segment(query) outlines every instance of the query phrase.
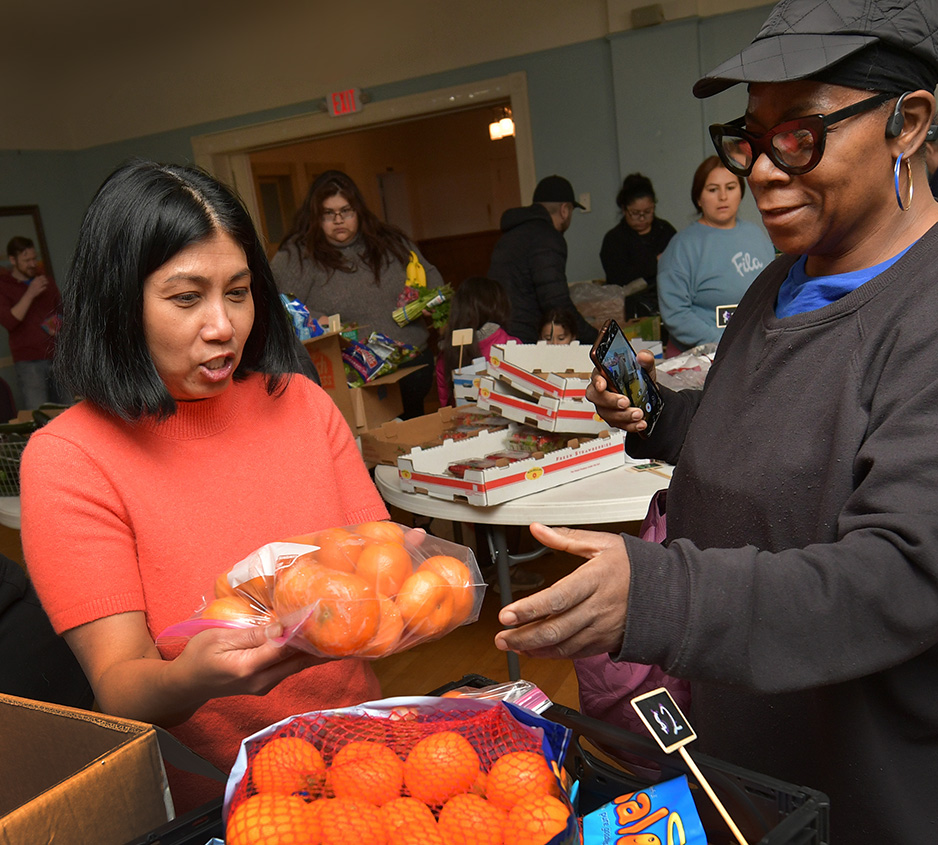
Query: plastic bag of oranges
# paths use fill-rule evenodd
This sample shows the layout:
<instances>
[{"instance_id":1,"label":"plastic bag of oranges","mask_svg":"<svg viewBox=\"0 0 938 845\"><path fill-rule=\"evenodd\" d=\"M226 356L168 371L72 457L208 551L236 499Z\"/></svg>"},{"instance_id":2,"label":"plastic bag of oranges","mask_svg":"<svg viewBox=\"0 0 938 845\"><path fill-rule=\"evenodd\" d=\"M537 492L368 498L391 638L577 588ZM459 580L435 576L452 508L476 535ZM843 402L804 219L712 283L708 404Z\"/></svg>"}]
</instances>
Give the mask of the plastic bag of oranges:
<instances>
[{"instance_id":1,"label":"plastic bag of oranges","mask_svg":"<svg viewBox=\"0 0 938 845\"><path fill-rule=\"evenodd\" d=\"M258 829L282 831L282 837L263 842L355 843L359 845L392 845L412 842L427 845L567 845L581 842L575 813L556 776L571 735L567 729L528 711L500 702L423 697L386 699L340 710L310 712L280 722L244 740L228 781L225 800L226 845L254 843Z\"/></svg>"},{"instance_id":2,"label":"plastic bag of oranges","mask_svg":"<svg viewBox=\"0 0 938 845\"><path fill-rule=\"evenodd\" d=\"M461 625L476 621L486 587L471 549L392 522L371 522L353 526L331 528L263 546L216 578L212 594L189 620L168 627L156 638L159 643L188 638L209 627L270 627L278 642L324 657L356 657L374 659L404 650L424 641L439 638Z\"/></svg>"}]
</instances>

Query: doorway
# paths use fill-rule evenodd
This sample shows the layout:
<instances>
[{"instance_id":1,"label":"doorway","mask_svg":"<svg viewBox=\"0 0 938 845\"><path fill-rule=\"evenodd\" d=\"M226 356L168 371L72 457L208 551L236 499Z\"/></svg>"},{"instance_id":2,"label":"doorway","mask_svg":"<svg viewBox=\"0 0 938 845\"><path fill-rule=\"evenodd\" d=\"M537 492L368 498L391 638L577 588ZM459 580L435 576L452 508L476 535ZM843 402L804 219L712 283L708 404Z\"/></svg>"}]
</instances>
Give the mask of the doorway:
<instances>
[{"instance_id":1,"label":"doorway","mask_svg":"<svg viewBox=\"0 0 938 845\"><path fill-rule=\"evenodd\" d=\"M267 243L268 256L272 256L290 226L295 211L304 203L310 183L327 169L339 169L349 174L358 186L369 208L389 223L395 225L416 242L427 259L439 269L446 281L456 284L469 275L485 275L494 243L498 239L501 213L522 203L514 136L491 140L488 124L500 114L507 101L494 106L483 106L303 141L249 153L262 231Z\"/></svg>"},{"instance_id":2,"label":"doorway","mask_svg":"<svg viewBox=\"0 0 938 845\"><path fill-rule=\"evenodd\" d=\"M369 206L380 215L385 207L382 185L395 194L390 203L399 215L406 208L410 213L410 231L403 227L448 281L458 282L467 275L486 272L501 212L533 194L535 174L525 73L519 72L502 77L365 105L363 111L336 119L320 112L192 138L196 162L238 191L272 251L290 225L293 209L301 202L314 175L333 166L347 171L356 180ZM511 107L516 136L491 142L487 126L498 107L507 105ZM383 155L361 151L379 142L388 146ZM470 136L474 137L472 166L468 166L465 147Z\"/></svg>"}]
</instances>

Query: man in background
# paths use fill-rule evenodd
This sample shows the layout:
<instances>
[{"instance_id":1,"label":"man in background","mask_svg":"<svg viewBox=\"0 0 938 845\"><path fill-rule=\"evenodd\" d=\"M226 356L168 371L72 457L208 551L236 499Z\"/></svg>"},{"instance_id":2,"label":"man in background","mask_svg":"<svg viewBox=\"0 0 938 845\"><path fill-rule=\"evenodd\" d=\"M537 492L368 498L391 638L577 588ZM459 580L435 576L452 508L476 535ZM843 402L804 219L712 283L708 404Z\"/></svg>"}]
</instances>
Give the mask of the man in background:
<instances>
[{"instance_id":1,"label":"man in background","mask_svg":"<svg viewBox=\"0 0 938 845\"><path fill-rule=\"evenodd\" d=\"M571 301L566 276L567 245L563 234L571 225L574 208L584 208L577 202L569 180L554 174L541 180L535 189L532 205L507 210L501 217L502 234L493 251L488 276L502 283L509 295L512 313L508 333L527 343L536 343L539 339L544 316L553 309L567 310L577 316L577 340L591 344L597 336L597 330L587 323Z\"/></svg>"},{"instance_id":2,"label":"man in background","mask_svg":"<svg viewBox=\"0 0 938 845\"><path fill-rule=\"evenodd\" d=\"M29 238L17 236L8 241L7 249L10 271L0 270L0 322L9 334L9 343L18 384L21 409L36 409L43 403L66 401L52 379L51 367L55 336L60 323L61 299L54 280L39 272L39 265L35 246Z\"/></svg>"}]
</instances>

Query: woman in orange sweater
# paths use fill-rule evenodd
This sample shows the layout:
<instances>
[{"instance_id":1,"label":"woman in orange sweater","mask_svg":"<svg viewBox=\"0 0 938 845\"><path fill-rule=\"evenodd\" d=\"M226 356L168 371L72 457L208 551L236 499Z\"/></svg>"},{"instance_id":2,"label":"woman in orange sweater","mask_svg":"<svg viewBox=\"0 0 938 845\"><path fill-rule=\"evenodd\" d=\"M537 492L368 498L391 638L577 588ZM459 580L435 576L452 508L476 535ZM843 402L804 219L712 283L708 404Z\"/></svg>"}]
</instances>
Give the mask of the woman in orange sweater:
<instances>
[{"instance_id":1,"label":"woman in orange sweater","mask_svg":"<svg viewBox=\"0 0 938 845\"><path fill-rule=\"evenodd\" d=\"M63 295L65 320L55 363L60 379L85 399L33 435L22 464L22 535L28 568L55 629L63 634L84 668L102 711L169 727L179 739L224 770L230 769L242 737L296 712L354 704L381 696L377 680L367 663L351 659L323 662L269 642L263 630L214 629L196 635L183 647L156 646L154 637L167 625L190 617L218 574L265 543L328 527L387 518L387 512L365 469L348 427L330 399L303 371L302 352L287 321L260 242L244 208L230 192L201 171L140 161L119 169L104 183L88 209ZM190 809L221 793L221 785L171 771L176 810Z\"/></svg>"}]
</instances>

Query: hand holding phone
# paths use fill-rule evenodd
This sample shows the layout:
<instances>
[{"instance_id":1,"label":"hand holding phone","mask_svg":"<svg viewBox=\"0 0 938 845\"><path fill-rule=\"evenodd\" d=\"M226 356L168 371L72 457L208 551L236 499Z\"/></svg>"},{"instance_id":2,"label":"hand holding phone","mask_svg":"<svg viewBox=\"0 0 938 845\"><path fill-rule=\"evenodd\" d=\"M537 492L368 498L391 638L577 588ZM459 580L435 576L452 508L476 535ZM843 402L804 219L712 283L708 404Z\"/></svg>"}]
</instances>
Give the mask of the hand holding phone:
<instances>
[{"instance_id":1,"label":"hand holding phone","mask_svg":"<svg viewBox=\"0 0 938 845\"><path fill-rule=\"evenodd\" d=\"M647 426L642 435L650 434L663 408L663 399L654 382L641 366L631 345L615 320L608 320L604 325L590 353L591 358L607 382L607 388L627 397L631 405L642 410Z\"/></svg>"}]
</instances>

